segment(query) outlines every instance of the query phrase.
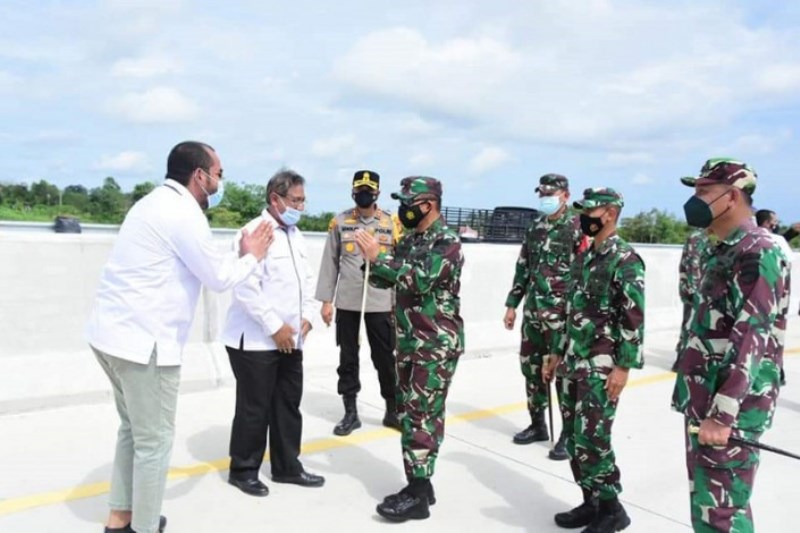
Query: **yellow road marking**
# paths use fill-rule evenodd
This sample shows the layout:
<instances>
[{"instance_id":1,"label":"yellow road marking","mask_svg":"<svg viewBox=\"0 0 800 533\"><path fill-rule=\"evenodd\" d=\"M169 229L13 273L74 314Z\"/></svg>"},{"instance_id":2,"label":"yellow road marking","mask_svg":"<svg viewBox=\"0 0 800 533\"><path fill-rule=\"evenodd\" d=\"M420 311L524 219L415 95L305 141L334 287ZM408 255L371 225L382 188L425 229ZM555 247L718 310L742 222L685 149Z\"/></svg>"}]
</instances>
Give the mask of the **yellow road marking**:
<instances>
[{"instance_id":1,"label":"yellow road marking","mask_svg":"<svg viewBox=\"0 0 800 533\"><path fill-rule=\"evenodd\" d=\"M53 505L75 500L98 496L110 492L110 482L98 482L62 490L42 493L0 501L0 516L17 513L42 506ZM319 453L334 449L348 447L398 435L397 431L386 428L380 428L375 430L359 432L345 437L316 439L303 444L301 450L304 455ZM526 402L517 402L488 409L480 409L447 417L446 422L447 426L508 414L527 408ZM225 458L183 467L172 467L168 473L168 479L173 480L188 478L226 470L229 468L229 458ZM644 386L666 381L674 377L673 372L665 372L631 380L627 387ZM785 350L785 354L800 354L800 348Z\"/></svg>"}]
</instances>

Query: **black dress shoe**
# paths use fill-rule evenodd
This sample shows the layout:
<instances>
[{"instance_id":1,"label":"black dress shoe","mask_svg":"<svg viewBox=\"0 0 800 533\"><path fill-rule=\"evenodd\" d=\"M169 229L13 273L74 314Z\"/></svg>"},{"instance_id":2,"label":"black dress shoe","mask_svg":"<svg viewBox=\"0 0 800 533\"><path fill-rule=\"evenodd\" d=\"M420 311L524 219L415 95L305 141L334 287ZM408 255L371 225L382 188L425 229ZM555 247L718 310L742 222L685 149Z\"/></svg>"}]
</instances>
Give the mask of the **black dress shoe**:
<instances>
[{"instance_id":1,"label":"black dress shoe","mask_svg":"<svg viewBox=\"0 0 800 533\"><path fill-rule=\"evenodd\" d=\"M429 506L433 506L436 502L435 492L432 485L428 485L427 496ZM408 492L408 486L398 493L390 495L384 498L384 503L389 503L390 501L399 497L400 493Z\"/></svg>"},{"instance_id":2,"label":"black dress shoe","mask_svg":"<svg viewBox=\"0 0 800 533\"><path fill-rule=\"evenodd\" d=\"M582 503L581 505L569 511L555 514L555 523L562 528L577 528L586 526L590 524L597 518L598 512L598 504L596 500Z\"/></svg>"},{"instance_id":3,"label":"black dress shoe","mask_svg":"<svg viewBox=\"0 0 800 533\"><path fill-rule=\"evenodd\" d=\"M239 479L232 477L228 477L228 483L236 487L246 494L254 496L263 497L269 495L269 488L257 478L245 479Z\"/></svg>"},{"instance_id":4,"label":"black dress shoe","mask_svg":"<svg viewBox=\"0 0 800 533\"><path fill-rule=\"evenodd\" d=\"M292 476L279 476L273 475L272 478L273 482L278 483L294 484L306 487L320 487L324 485L326 479L322 476L313 474L304 471L299 474Z\"/></svg>"},{"instance_id":5,"label":"black dress shoe","mask_svg":"<svg viewBox=\"0 0 800 533\"><path fill-rule=\"evenodd\" d=\"M513 436L513 442L516 444L529 444L535 442L545 441L549 439L549 435L547 427L543 425L533 425L533 424Z\"/></svg>"},{"instance_id":6,"label":"black dress shoe","mask_svg":"<svg viewBox=\"0 0 800 533\"><path fill-rule=\"evenodd\" d=\"M419 520L426 519L430 516L428 498L416 496L406 491L402 491L394 495L389 496L381 503L376 508L377 513L382 517L393 522L403 522L407 520L414 519Z\"/></svg>"},{"instance_id":7,"label":"black dress shoe","mask_svg":"<svg viewBox=\"0 0 800 533\"><path fill-rule=\"evenodd\" d=\"M107 533L137 533L132 528L130 524L129 524L122 528L113 528L105 527L104 532ZM158 532L163 533L166 527L167 520L165 516L161 515L159 521L159 527Z\"/></svg>"}]
</instances>

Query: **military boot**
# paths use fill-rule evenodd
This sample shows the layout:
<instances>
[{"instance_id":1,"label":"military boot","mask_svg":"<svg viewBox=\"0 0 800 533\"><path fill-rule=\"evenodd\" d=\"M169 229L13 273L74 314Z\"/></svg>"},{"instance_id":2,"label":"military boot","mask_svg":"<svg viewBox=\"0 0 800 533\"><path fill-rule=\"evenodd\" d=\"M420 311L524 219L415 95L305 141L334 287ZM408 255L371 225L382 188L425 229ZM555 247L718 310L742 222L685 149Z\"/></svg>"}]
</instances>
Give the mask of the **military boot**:
<instances>
[{"instance_id":1,"label":"military boot","mask_svg":"<svg viewBox=\"0 0 800 533\"><path fill-rule=\"evenodd\" d=\"M432 495L432 487L428 479L414 479L403 489L399 493L388 496L376 507L377 513L385 519L395 522L403 522L410 519L415 519L419 520L428 518L430 516L429 505L430 498Z\"/></svg>"},{"instance_id":2,"label":"military boot","mask_svg":"<svg viewBox=\"0 0 800 533\"><path fill-rule=\"evenodd\" d=\"M557 525L563 528L571 529L583 527L592 523L598 517L598 501L587 489L582 489L584 501L581 505L566 512L557 513L554 518Z\"/></svg>"},{"instance_id":3,"label":"military boot","mask_svg":"<svg viewBox=\"0 0 800 533\"><path fill-rule=\"evenodd\" d=\"M566 444L567 438L566 432L562 430L560 434L559 438L554 447L554 448L549 451L548 455L549 459L557 461L566 460L569 458L566 448Z\"/></svg>"},{"instance_id":4,"label":"military boot","mask_svg":"<svg viewBox=\"0 0 800 533\"><path fill-rule=\"evenodd\" d=\"M333 433L338 436L344 436L349 435L352 431L361 427L361 422L358 417L356 403L356 395L348 395L343 397L345 412L343 419L335 426Z\"/></svg>"},{"instance_id":5,"label":"military boot","mask_svg":"<svg viewBox=\"0 0 800 533\"><path fill-rule=\"evenodd\" d=\"M549 434L547 426L545 422L544 413L545 412L541 411L538 413L531 413L532 424L525 429L514 435L513 440L514 444L529 444L534 442L545 441L549 440Z\"/></svg>"},{"instance_id":6,"label":"military boot","mask_svg":"<svg viewBox=\"0 0 800 533\"><path fill-rule=\"evenodd\" d=\"M631 521L624 508L619 502L616 497L612 500L601 500L599 503L599 510L597 516L592 522L582 533L615 533L623 530L629 526Z\"/></svg>"},{"instance_id":7,"label":"military boot","mask_svg":"<svg viewBox=\"0 0 800 533\"><path fill-rule=\"evenodd\" d=\"M393 399L386 399L386 410L385 415L382 421L382 424L387 427L393 428L397 430L401 430L401 426L397 414L397 410L396 401Z\"/></svg>"}]
</instances>

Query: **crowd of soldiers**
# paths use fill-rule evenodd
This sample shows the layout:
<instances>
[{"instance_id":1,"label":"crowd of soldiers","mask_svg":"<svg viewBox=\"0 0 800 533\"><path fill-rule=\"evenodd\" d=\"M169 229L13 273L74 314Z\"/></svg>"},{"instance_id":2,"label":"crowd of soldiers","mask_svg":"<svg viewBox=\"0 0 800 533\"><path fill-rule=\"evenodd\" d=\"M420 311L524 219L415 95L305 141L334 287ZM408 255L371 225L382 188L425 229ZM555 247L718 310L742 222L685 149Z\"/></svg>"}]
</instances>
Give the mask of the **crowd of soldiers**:
<instances>
[{"instance_id":1,"label":"crowd of soldiers","mask_svg":"<svg viewBox=\"0 0 800 533\"><path fill-rule=\"evenodd\" d=\"M441 217L442 183L431 177L407 177L391 197L400 202L396 216L378 207L380 175L372 170L359 170L352 179L352 206L331 220L314 297L307 288L310 277L301 235L295 227L305 203L302 177L288 170L275 175L268 186L269 208L238 235L240 277L250 276L235 292L225 340L237 380L237 405L231 442L231 483L250 495L267 496L267 487L257 479L267 431L280 453L273 467L273 481L320 487L325 478L304 471L299 459L303 340L311 329L309 313L315 300L322 302L321 315L326 325L335 322L340 353L338 391L343 398L344 416L332 431L342 437L361 427L355 399L360 391L359 351L363 321L386 409L382 424L400 430L406 486L377 504L377 514L393 522L428 518L436 500L432 480L444 433L446 398L466 342L460 311L460 281L464 260L458 233ZM531 424L512 437L518 445L555 438L545 419L555 382L562 430L548 457L567 461L583 499L578 506L553 516L557 526L593 533L623 531L632 522L620 501L621 477L612 445L612 430L618 404L632 370L644 367L645 263L616 230L625 203L621 193L609 187L588 188L572 203L568 178L546 173L538 182L539 214L525 233L505 306L504 326L513 330L518 306L524 301L519 354ZM753 531L749 501L759 458L758 448L733 441L742 438L755 441L770 427L780 386L789 298L789 257L768 232L754 224L751 206L758 176L745 162L725 158L708 160L697 176L680 180L695 190L684 206L687 223L697 229L688 239L681 267L680 289L684 307L675 365L676 376L672 407L685 417L685 447L693 528L697 531ZM192 195L204 210L221 188L222 170L212 148L202 145L211 162L209 171L188 159L175 167L184 172L170 187L185 197ZM136 497L112 484L112 494L118 493L106 531L131 531L131 513L152 531L163 531L166 520L158 515L160 500L136 515ZM300 291L296 309L278 321L275 309L262 303L271 291ZM116 397L125 428L126 393L121 387ZM265 360L285 365L287 370L262 370ZM176 201L168 192L159 192L162 203ZM112 383L125 377L108 368ZM96 351L102 363L116 358ZM155 347L149 365L159 365Z\"/></svg>"},{"instance_id":2,"label":"crowd of soldiers","mask_svg":"<svg viewBox=\"0 0 800 533\"><path fill-rule=\"evenodd\" d=\"M591 532L620 531L631 522L618 498L622 488L611 442L616 409L630 370L643 367L644 301L645 264L633 248L616 233L624 199L612 188L589 188L571 206L568 178L557 174L545 174L537 186L540 213L525 233L503 319L506 329L514 329L517 307L524 301L521 329L520 360L531 424L513 437L513 443L525 444L554 438L544 418L551 401L550 383L555 380L562 424L561 434L548 455L552 460L568 460L575 480L583 494L583 503L554 517L558 526ZM790 255L767 232L753 224L751 208L757 175L747 164L731 159L708 159L698 176L680 180L696 190L684 207L687 222L695 229L689 236L681 264L680 293L684 308L674 368L677 375L672 407L686 418L686 460L690 483L692 523L697 531L746 531L752 528L749 498L758 458L758 450L729 442L730 435L757 439L770 425L783 372L782 355L788 305ZM401 201L400 220L410 233L400 241L394 254L367 236L369 219L362 229L335 221L328 243L355 240L364 257L374 265L370 280L373 286L397 290L397 400L408 486L379 505L376 511L392 521L427 517L434 498L430 480L443 433L445 397L463 346L463 330L458 314L458 273L463 262L454 233L445 231L437 210L441 199L441 184L429 178L406 178L402 193L392 196ZM412 231L412 225L428 219L432 211L436 221L429 231ZM345 418L336 430L346 425L349 401L345 395Z\"/></svg>"}]
</instances>

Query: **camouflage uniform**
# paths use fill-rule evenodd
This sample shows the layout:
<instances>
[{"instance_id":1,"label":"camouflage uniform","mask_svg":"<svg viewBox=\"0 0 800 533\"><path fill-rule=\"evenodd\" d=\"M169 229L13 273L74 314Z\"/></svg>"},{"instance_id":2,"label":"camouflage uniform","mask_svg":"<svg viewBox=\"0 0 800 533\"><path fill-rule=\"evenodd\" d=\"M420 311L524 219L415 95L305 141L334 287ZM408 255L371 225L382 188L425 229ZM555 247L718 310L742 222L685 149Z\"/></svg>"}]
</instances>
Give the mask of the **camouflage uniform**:
<instances>
[{"instance_id":1,"label":"camouflage uniform","mask_svg":"<svg viewBox=\"0 0 800 533\"><path fill-rule=\"evenodd\" d=\"M640 369L643 365L644 305L644 263L631 246L614 233L597 246L592 246L580 258L568 298L566 336L561 335L558 342L566 344L566 354L562 364L565 374L562 387L562 408L568 433L567 449L574 478L584 491L605 500L614 500L621 491L620 474L611 445L611 432L618 401L610 399L605 388L606 379L615 367ZM586 189L583 201L575 202L575 208L588 210L605 205L623 206L622 196L611 188Z\"/></svg>"},{"instance_id":2,"label":"camouflage uniform","mask_svg":"<svg viewBox=\"0 0 800 533\"><path fill-rule=\"evenodd\" d=\"M566 210L557 220L549 220L546 215L536 219L527 230L517 261L513 283L505 303L507 308L516 309L524 296L525 300L521 330L520 363L526 382L527 402L532 421L543 423L543 414L549 403L549 388L542 378L541 371L544 357L549 354L562 354L563 346L557 346L559 336L554 334L565 329L565 297L571 279L570 272L578 253L587 241L581 230L579 221L570 210ZM540 177L540 187L552 187L556 189L567 189L568 183L565 177L553 173Z\"/></svg>"},{"instance_id":3,"label":"camouflage uniform","mask_svg":"<svg viewBox=\"0 0 800 533\"><path fill-rule=\"evenodd\" d=\"M408 479L429 479L433 474L438 451L444 436L445 402L458 360L464 349L464 330L460 310L460 276L464 260L458 235L440 218L423 232L409 231L397 244L394 257L382 252L371 268L370 284L379 287L394 287L396 295L398 410L402 427L402 444L405 472ZM425 197L441 197L441 184L432 178L407 178L402 181L402 191L391 196L404 202Z\"/></svg>"},{"instance_id":4,"label":"camouflage uniform","mask_svg":"<svg viewBox=\"0 0 800 533\"><path fill-rule=\"evenodd\" d=\"M684 414L687 428L685 437L687 466L690 484L691 517L695 532L725 531L748 532L754 530L749 502L759 459L758 450L744 445L702 446L688 428L697 426L708 417L732 429L732 435L755 440L771 425L779 390L779 369L782 365L785 332L789 301L790 272L785 256L768 235L750 220L746 220L716 245L712 251L691 309L686 341L679 359L672 403L674 409ZM752 193L755 189L756 175L742 163L729 160L708 160L697 183L725 183Z\"/></svg>"},{"instance_id":5,"label":"camouflage uniform","mask_svg":"<svg viewBox=\"0 0 800 533\"><path fill-rule=\"evenodd\" d=\"M680 336L675 353L680 354L686 339L686 333L693 297L698 291L702 272L711 254L709 235L705 230L697 229L690 233L684 245L679 266L679 294L683 308ZM677 359L672 371L677 367Z\"/></svg>"}]
</instances>

